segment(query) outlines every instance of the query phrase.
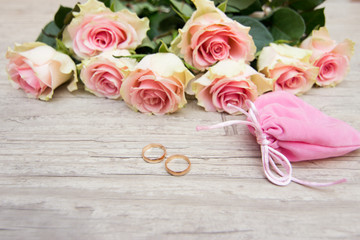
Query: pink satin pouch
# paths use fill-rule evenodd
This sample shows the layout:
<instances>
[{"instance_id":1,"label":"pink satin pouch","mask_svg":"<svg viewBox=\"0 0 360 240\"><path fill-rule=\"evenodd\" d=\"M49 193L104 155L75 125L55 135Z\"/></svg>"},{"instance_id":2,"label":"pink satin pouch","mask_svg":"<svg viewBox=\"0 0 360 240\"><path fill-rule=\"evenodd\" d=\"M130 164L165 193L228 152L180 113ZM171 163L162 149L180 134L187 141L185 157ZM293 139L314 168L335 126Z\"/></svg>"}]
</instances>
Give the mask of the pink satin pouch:
<instances>
[{"instance_id":1,"label":"pink satin pouch","mask_svg":"<svg viewBox=\"0 0 360 240\"><path fill-rule=\"evenodd\" d=\"M283 91L277 91L261 95L254 103L258 113L258 120L265 135L270 142L269 146L277 150L283 154L292 162L320 159L340 156L360 148L360 133L348 124L340 120L328 116L294 95ZM251 133L254 134L254 128L249 127Z\"/></svg>"},{"instance_id":2,"label":"pink satin pouch","mask_svg":"<svg viewBox=\"0 0 360 240\"><path fill-rule=\"evenodd\" d=\"M277 185L286 185L293 181L305 185L315 187L327 186L345 182L346 179L326 183L310 182L298 179L292 176L292 169L291 162L310 160L341 156L349 152L360 148L360 133L345 122L328 116L305 102L296 96L284 91L277 91L262 95L253 103L247 99L248 112L236 106L230 105L247 116L247 120L235 120L224 122L211 126L198 126L197 130L211 129L228 126L235 124L247 125L250 131L256 138L261 149L264 172L269 181ZM277 166L281 166L286 171L283 171Z\"/></svg>"}]
</instances>

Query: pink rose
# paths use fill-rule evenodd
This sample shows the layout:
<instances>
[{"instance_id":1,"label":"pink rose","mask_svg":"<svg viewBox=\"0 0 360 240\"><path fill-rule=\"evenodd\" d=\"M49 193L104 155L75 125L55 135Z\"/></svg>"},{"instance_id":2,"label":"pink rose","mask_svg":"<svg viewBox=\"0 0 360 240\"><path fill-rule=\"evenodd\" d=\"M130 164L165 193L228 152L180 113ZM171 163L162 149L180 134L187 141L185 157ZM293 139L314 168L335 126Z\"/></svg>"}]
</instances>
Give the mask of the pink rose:
<instances>
[{"instance_id":1,"label":"pink rose","mask_svg":"<svg viewBox=\"0 0 360 240\"><path fill-rule=\"evenodd\" d=\"M270 77L276 80L274 84L274 91L283 90L295 94L302 94L312 88L313 82L312 80L313 78L312 72L305 69L301 67L291 66L282 66L280 64L270 71Z\"/></svg>"},{"instance_id":2,"label":"pink rose","mask_svg":"<svg viewBox=\"0 0 360 240\"><path fill-rule=\"evenodd\" d=\"M305 49L309 49L313 51L310 61L314 66L319 67L319 73L316 80L316 84L320 86L334 86L341 82L346 75L349 68L349 62L353 53L354 43L347 39L337 45L336 41L331 39L327 29L323 27L318 30L313 31L311 36L310 36L302 42L301 47Z\"/></svg>"},{"instance_id":3,"label":"pink rose","mask_svg":"<svg viewBox=\"0 0 360 240\"><path fill-rule=\"evenodd\" d=\"M23 89L27 93L29 97L34 97L43 100L48 100L52 98L53 93L56 88L68 80L72 79L76 82L77 81L76 74L76 68L75 64L70 57L57 51L51 47L43 43L37 42L23 43L22 45L16 44L13 50L9 48L6 54L6 58L10 60L7 66L7 70L9 78L14 87Z\"/></svg>"},{"instance_id":4,"label":"pink rose","mask_svg":"<svg viewBox=\"0 0 360 240\"><path fill-rule=\"evenodd\" d=\"M249 100L254 101L258 96L264 92L272 89L272 79L267 79L242 60L237 61L231 60L224 60L209 68L208 72L196 80L192 84L192 88L198 101L198 105L204 107L206 111L216 111L221 112L225 111L231 115L239 112L235 109L227 105L230 104L246 109L245 100L249 99Z\"/></svg>"},{"instance_id":5,"label":"pink rose","mask_svg":"<svg viewBox=\"0 0 360 240\"><path fill-rule=\"evenodd\" d=\"M318 72L318 68L312 65L309 60L312 53L311 51L295 47L293 47L283 44L277 44L271 43L270 46L266 47L262 50L258 60L258 70L266 75L265 76L274 80L273 91L282 90L298 95L306 92L311 89L316 79Z\"/></svg>"},{"instance_id":6,"label":"pink rose","mask_svg":"<svg viewBox=\"0 0 360 240\"><path fill-rule=\"evenodd\" d=\"M184 65L180 59L176 55L169 53L158 53L156 54L148 55L139 62L135 69L124 81L121 88L121 94L124 100L130 107L143 113L152 113L158 115L174 112L183 107L186 103L184 90L187 84L193 77L191 73Z\"/></svg>"},{"instance_id":7,"label":"pink rose","mask_svg":"<svg viewBox=\"0 0 360 240\"><path fill-rule=\"evenodd\" d=\"M250 27L246 27L235 21L227 17L225 13L216 8L212 1L204 0L194 0L197 9L186 23L183 29L179 29L179 35L174 40L171 45L171 50L179 56L184 58L186 62L198 69L203 71L217 62L222 60L229 59L237 60L242 59L248 62L253 60L256 48L252 38L249 34Z\"/></svg>"},{"instance_id":8,"label":"pink rose","mask_svg":"<svg viewBox=\"0 0 360 240\"><path fill-rule=\"evenodd\" d=\"M110 51L118 49L134 49L141 44L146 35L146 33L149 28L149 20L146 18L139 19L137 15L125 9L117 12L113 12L102 3L95 0L89 0L84 4L79 4L80 12L73 13L74 17L69 25L65 29L63 33L63 43L74 52L76 58L82 59L97 55L105 51Z\"/></svg>"},{"instance_id":9,"label":"pink rose","mask_svg":"<svg viewBox=\"0 0 360 240\"><path fill-rule=\"evenodd\" d=\"M124 50L113 52L105 52L99 55L82 61L81 65L79 65L80 73L80 78L84 84L86 90L96 95L96 96L105 97L112 99L116 99L120 98L120 89L123 81L129 74L132 71L136 64L136 60L128 58L116 58L112 56L114 55L118 56L122 55L123 56L130 55L128 51Z\"/></svg>"},{"instance_id":10,"label":"pink rose","mask_svg":"<svg viewBox=\"0 0 360 240\"><path fill-rule=\"evenodd\" d=\"M334 53L324 53L323 55L314 62L314 66L319 67L319 73L316 80L316 84L320 86L334 86L341 82L344 78L346 75L349 68L349 58L343 55Z\"/></svg>"}]
</instances>

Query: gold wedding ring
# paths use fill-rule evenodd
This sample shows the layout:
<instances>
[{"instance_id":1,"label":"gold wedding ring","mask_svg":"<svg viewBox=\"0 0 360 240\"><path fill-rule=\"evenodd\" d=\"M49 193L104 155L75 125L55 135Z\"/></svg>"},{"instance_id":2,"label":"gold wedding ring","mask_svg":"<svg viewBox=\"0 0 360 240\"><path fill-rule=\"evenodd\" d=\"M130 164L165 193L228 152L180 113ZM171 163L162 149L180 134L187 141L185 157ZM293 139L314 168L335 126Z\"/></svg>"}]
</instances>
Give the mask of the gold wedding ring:
<instances>
[{"instance_id":1,"label":"gold wedding ring","mask_svg":"<svg viewBox=\"0 0 360 240\"><path fill-rule=\"evenodd\" d=\"M143 148L142 152L142 156L145 161L151 163L158 163L162 161L165 158L166 154L166 150L164 146L160 144L152 143ZM163 150L163 155L158 158L152 159L148 157L145 156L146 151L147 151L153 148L158 148Z\"/></svg>"},{"instance_id":2,"label":"gold wedding ring","mask_svg":"<svg viewBox=\"0 0 360 240\"><path fill-rule=\"evenodd\" d=\"M168 157L166 161L165 162L165 167L168 173L175 176L182 176L186 174L190 171L191 166L191 162L190 162L189 158L183 155L173 155L169 157ZM174 159L181 159L185 160L188 164L188 166L185 170L181 171L174 171L168 168L168 163Z\"/></svg>"}]
</instances>

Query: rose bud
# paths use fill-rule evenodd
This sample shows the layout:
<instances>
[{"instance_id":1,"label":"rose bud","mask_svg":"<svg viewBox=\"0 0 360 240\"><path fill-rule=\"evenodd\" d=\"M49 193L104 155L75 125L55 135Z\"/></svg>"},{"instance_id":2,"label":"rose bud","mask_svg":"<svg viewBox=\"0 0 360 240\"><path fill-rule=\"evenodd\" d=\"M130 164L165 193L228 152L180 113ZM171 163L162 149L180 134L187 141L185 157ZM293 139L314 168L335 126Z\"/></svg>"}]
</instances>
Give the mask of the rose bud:
<instances>
[{"instance_id":1,"label":"rose bud","mask_svg":"<svg viewBox=\"0 0 360 240\"><path fill-rule=\"evenodd\" d=\"M123 81L129 74L134 68L136 64L136 60L124 57L113 57L116 56L127 56L131 54L125 50L119 50L114 52L105 52L99 55L83 60L81 64L77 67L80 69L80 78L85 86L85 90L89 91L95 95L100 97L104 97L112 99L120 99L120 89Z\"/></svg>"},{"instance_id":2,"label":"rose bud","mask_svg":"<svg viewBox=\"0 0 360 240\"><path fill-rule=\"evenodd\" d=\"M272 90L273 80L265 78L264 75L259 73L242 60L235 61L233 60L224 60L209 68L208 72L196 80L192 84L192 88L198 101L198 105L204 107L206 111L211 111L226 112L230 114L235 114L239 112L235 109L227 104L231 104L246 110L248 109L244 101L249 100L254 101L259 95L266 91Z\"/></svg>"},{"instance_id":3,"label":"rose bud","mask_svg":"<svg viewBox=\"0 0 360 240\"><path fill-rule=\"evenodd\" d=\"M134 49L141 44L149 28L149 21L146 17L141 19L135 14L126 9L117 12L113 12L109 9L101 2L94 0L89 0L84 4L78 4L81 12L73 12L74 17L69 25L65 29L63 33L63 41L66 46L72 50L76 59L82 59L97 55L105 51L112 51L118 49L124 49L129 50Z\"/></svg>"},{"instance_id":4,"label":"rose bud","mask_svg":"<svg viewBox=\"0 0 360 240\"><path fill-rule=\"evenodd\" d=\"M55 89L62 84L71 79L75 82L77 81L76 70L75 64L68 55L58 52L51 47L43 43L37 42L28 42L30 43L16 44L13 51L10 47L6 54L6 58L10 60L7 66L7 70L9 79L14 87L23 89L27 94L30 97L38 98L42 100L47 100L51 99Z\"/></svg>"},{"instance_id":5,"label":"rose bud","mask_svg":"<svg viewBox=\"0 0 360 240\"><path fill-rule=\"evenodd\" d=\"M349 63L354 51L354 43L350 40L347 39L342 42L338 44L333 40L331 39L327 29L323 27L318 30L315 30L311 33L313 34L303 41L300 47L305 49L309 49L313 51L310 61L314 66L319 67L319 73L316 80L316 84L320 86L334 86L343 81L349 69Z\"/></svg>"},{"instance_id":6,"label":"rose bud","mask_svg":"<svg viewBox=\"0 0 360 240\"><path fill-rule=\"evenodd\" d=\"M186 103L185 95L184 91L187 84L194 76L184 65L180 59L175 55L171 53L158 53L156 54L148 55L141 60L137 65L134 71L129 74L122 84L121 89L121 95L126 103L133 109L136 111L158 115L162 115L168 113L172 113L183 107Z\"/></svg>"},{"instance_id":7,"label":"rose bud","mask_svg":"<svg viewBox=\"0 0 360 240\"><path fill-rule=\"evenodd\" d=\"M242 59L248 62L253 61L256 48L253 40L249 33L250 28L244 26L228 17L222 11L215 7L214 2L206 0L193 0L194 3L197 9L186 23L183 28L179 30L179 34L174 40L171 45L171 50L177 55L184 58L186 62L201 71L203 71L217 62L222 60L229 59L237 60Z\"/></svg>"},{"instance_id":8,"label":"rose bud","mask_svg":"<svg viewBox=\"0 0 360 240\"><path fill-rule=\"evenodd\" d=\"M258 71L264 73L266 77L274 79L273 91L282 90L299 95L304 93L311 89L316 79L318 72L318 68L312 65L309 60L312 53L311 51L283 44L277 44L271 43L270 46L263 48L258 59Z\"/></svg>"}]
</instances>

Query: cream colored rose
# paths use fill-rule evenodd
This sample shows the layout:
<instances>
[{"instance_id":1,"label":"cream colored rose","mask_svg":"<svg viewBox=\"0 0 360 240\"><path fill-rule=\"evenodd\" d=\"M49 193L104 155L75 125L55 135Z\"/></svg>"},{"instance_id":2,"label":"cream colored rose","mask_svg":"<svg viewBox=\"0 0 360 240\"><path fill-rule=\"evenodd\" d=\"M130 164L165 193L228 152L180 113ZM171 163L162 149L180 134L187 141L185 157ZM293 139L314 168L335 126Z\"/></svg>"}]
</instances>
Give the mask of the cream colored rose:
<instances>
[{"instance_id":1,"label":"cream colored rose","mask_svg":"<svg viewBox=\"0 0 360 240\"><path fill-rule=\"evenodd\" d=\"M318 72L318 68L313 66L310 62L310 58L312 53L311 51L283 44L277 44L271 43L270 46L263 48L258 59L258 70L266 75L265 76L274 80L273 91L282 90L298 95L302 94L311 89L311 88L315 82Z\"/></svg>"},{"instance_id":2,"label":"cream colored rose","mask_svg":"<svg viewBox=\"0 0 360 240\"><path fill-rule=\"evenodd\" d=\"M197 9L192 15L183 28L179 30L179 34L174 40L171 45L171 50L177 55L184 58L186 62L198 69L203 71L217 62L222 60L229 59L237 60L241 59L249 62L253 60L256 49L253 39L249 34L250 28L242 25L226 16L227 15L214 6L214 2L207 0L193 0L194 3Z\"/></svg>"},{"instance_id":3,"label":"cream colored rose","mask_svg":"<svg viewBox=\"0 0 360 240\"><path fill-rule=\"evenodd\" d=\"M273 80L271 79L265 78L263 74L259 73L242 60L235 61L230 59L221 61L212 67L202 76L192 83L192 88L198 101L198 105L204 107L206 111L215 111L222 112L224 111L232 115L239 112L235 109L227 105L230 104L237 106L244 109L248 109L244 101L249 100L254 101L258 96L266 91L272 90Z\"/></svg>"},{"instance_id":4,"label":"cream colored rose","mask_svg":"<svg viewBox=\"0 0 360 240\"><path fill-rule=\"evenodd\" d=\"M73 83L77 81L75 64L68 55L58 52L51 47L43 43L37 42L28 42L30 43L16 44L13 50L9 48L6 54L6 58L10 60L7 66L7 70L9 78L14 87L23 89L28 95L28 96L38 98L42 100L48 100L52 98L55 89L62 84L71 79L73 79ZM76 88L72 83L68 88L73 91Z\"/></svg>"},{"instance_id":5,"label":"cream colored rose","mask_svg":"<svg viewBox=\"0 0 360 240\"><path fill-rule=\"evenodd\" d=\"M113 56L128 56L131 54L126 50L118 50L113 52L105 52L99 55L83 60L81 64L77 67L80 71L80 78L84 84L86 90L92 93L97 96L104 97L112 99L118 99L121 97L120 93L120 89L123 81L135 67L137 63L135 59L128 58L124 57L119 58Z\"/></svg>"},{"instance_id":6,"label":"cream colored rose","mask_svg":"<svg viewBox=\"0 0 360 240\"><path fill-rule=\"evenodd\" d=\"M318 30L313 31L311 36L310 36L302 42L300 47L306 49L312 50L312 55L310 61L314 66L319 67L319 73L317 77L316 84L320 86L334 86L341 82L342 82L348 71L349 67L349 63L354 51L354 42L347 39L340 43L338 43L330 38L328 30L324 26Z\"/></svg>"},{"instance_id":7,"label":"cream colored rose","mask_svg":"<svg viewBox=\"0 0 360 240\"><path fill-rule=\"evenodd\" d=\"M186 68L180 59L175 55L171 53L158 53L156 54L148 55L141 60L137 65L135 69L123 82L121 88L121 95L126 103L133 109L145 113L151 113L156 115L160 115L174 112L181 108L186 104L185 93L185 88L189 81L194 77L190 71Z\"/></svg>"},{"instance_id":8,"label":"cream colored rose","mask_svg":"<svg viewBox=\"0 0 360 240\"><path fill-rule=\"evenodd\" d=\"M82 59L97 55L105 51L112 51L118 49L124 49L129 50L134 49L141 44L149 28L149 20L145 18L140 19L136 14L126 9L117 12L113 12L109 9L101 2L94 0L89 0L84 4L79 4L80 12L73 12L74 17L69 25L65 29L63 33L63 41L66 46L71 49L77 59Z\"/></svg>"}]
</instances>

